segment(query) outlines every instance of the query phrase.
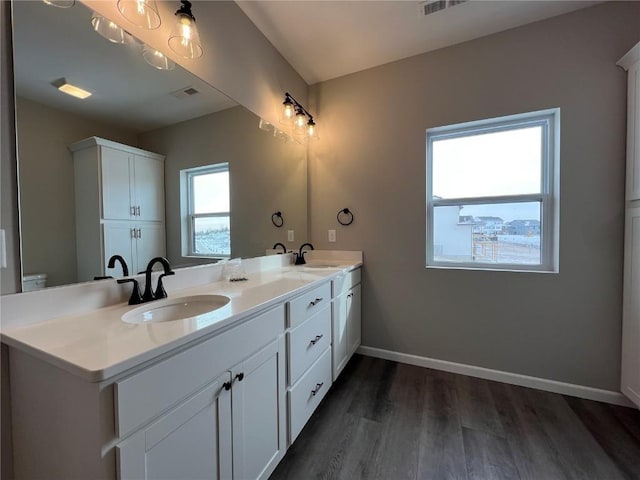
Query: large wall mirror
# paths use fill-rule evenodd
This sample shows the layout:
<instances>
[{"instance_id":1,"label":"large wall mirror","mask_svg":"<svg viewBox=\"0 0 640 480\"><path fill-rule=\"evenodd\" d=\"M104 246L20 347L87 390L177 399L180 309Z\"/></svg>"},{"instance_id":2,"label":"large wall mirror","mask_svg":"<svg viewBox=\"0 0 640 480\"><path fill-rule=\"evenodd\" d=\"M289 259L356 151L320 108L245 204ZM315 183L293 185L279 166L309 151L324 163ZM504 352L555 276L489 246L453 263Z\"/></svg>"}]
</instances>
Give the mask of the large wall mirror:
<instances>
[{"instance_id":1,"label":"large wall mirror","mask_svg":"<svg viewBox=\"0 0 640 480\"><path fill-rule=\"evenodd\" d=\"M201 255L190 255L185 240L186 217L185 170L212 165L229 165L230 257L250 257L262 255L278 241L294 248L308 238L306 146L258 127L260 118L177 65L172 71L155 69L144 61L140 42L128 37L124 44L111 43L96 33L91 26L92 11L78 1L70 8L57 8L40 1L13 2L13 26L22 263L24 275L46 274L48 287L86 281L78 276L78 248L94 248L77 235L74 159L69 146L88 137L98 137L165 156L164 175L166 243L166 255L175 267L214 261ZM91 97L81 100L62 93L53 85L62 78L91 92ZM282 211L285 225L278 229L271 221L272 213ZM95 271L95 275L121 275L119 271ZM293 229L295 241L287 243L287 232Z\"/></svg>"}]
</instances>

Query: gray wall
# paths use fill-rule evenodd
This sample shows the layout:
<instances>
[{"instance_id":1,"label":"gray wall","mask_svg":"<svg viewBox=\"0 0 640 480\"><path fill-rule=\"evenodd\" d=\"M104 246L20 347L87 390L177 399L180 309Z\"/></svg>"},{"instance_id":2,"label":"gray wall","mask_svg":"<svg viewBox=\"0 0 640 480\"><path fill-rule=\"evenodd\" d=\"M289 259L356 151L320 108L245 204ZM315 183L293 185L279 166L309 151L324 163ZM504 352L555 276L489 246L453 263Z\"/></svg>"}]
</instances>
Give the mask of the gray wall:
<instances>
[{"instance_id":1,"label":"gray wall","mask_svg":"<svg viewBox=\"0 0 640 480\"><path fill-rule=\"evenodd\" d=\"M74 179L73 157L67 146L92 135L134 146L138 145L136 132L51 108L23 98L17 98L18 151L20 174L20 199L23 272L27 273L47 273L49 286L77 283L76 254Z\"/></svg>"},{"instance_id":2,"label":"gray wall","mask_svg":"<svg viewBox=\"0 0 640 480\"><path fill-rule=\"evenodd\" d=\"M231 208L231 234L232 256L253 257L265 254L265 250L271 248L275 242L282 242L291 249L307 240L307 182L306 147L291 141L285 142L258 128L258 118L246 108L239 106L140 135L140 145L144 148L166 155L165 166L166 213L167 225L167 253L172 264L181 265L189 263L189 259L181 257L180 170L219 163L228 162L230 170ZM271 221L271 214L276 211L282 211L286 224L281 228L275 228ZM296 241L287 243L287 232L290 228L295 231Z\"/></svg>"},{"instance_id":3,"label":"gray wall","mask_svg":"<svg viewBox=\"0 0 640 480\"><path fill-rule=\"evenodd\" d=\"M618 2L597 6L315 85L311 91L312 109L322 121L322 139L310 150L310 193L312 240L317 248L362 249L365 256L363 287L363 345L384 349L618 391L620 367L624 174L626 111L626 73L614 63L640 39L640 2ZM561 107L561 183L560 274L425 270L425 128L554 107ZM341 227L335 220L336 211L348 206L356 217L351 227ZM337 229L338 243L327 243L327 229Z\"/></svg>"}]
</instances>

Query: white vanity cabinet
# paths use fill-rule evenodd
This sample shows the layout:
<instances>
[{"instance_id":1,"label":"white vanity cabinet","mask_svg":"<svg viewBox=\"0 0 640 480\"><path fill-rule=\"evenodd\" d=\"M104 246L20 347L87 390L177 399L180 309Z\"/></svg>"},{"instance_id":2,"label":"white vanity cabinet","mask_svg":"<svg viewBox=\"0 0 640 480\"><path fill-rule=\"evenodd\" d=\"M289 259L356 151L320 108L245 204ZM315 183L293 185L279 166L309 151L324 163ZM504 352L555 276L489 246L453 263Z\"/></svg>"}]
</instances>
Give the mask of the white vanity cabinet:
<instances>
[{"instance_id":1,"label":"white vanity cabinet","mask_svg":"<svg viewBox=\"0 0 640 480\"><path fill-rule=\"evenodd\" d=\"M624 277L622 351L621 374L621 391L640 408L640 43L638 43L617 63L628 72L627 151L625 224Z\"/></svg>"},{"instance_id":2,"label":"white vanity cabinet","mask_svg":"<svg viewBox=\"0 0 640 480\"><path fill-rule=\"evenodd\" d=\"M142 270L153 256L165 255L164 194L164 156L97 137L91 137L70 145L74 160L78 281L89 280L98 275L105 275L106 262L115 253L134 263L129 265L133 273ZM126 243L132 244L127 250Z\"/></svg>"},{"instance_id":3,"label":"white vanity cabinet","mask_svg":"<svg viewBox=\"0 0 640 480\"><path fill-rule=\"evenodd\" d=\"M287 393L288 399L288 409L289 445L294 441L331 386L331 282L325 283L303 294L288 302L288 326L287 335L288 375Z\"/></svg>"},{"instance_id":4,"label":"white vanity cabinet","mask_svg":"<svg viewBox=\"0 0 640 480\"><path fill-rule=\"evenodd\" d=\"M340 276L332 282L333 290L333 336L332 340L333 350L332 372L334 381L342 371L361 343L361 269L358 268Z\"/></svg>"}]
</instances>

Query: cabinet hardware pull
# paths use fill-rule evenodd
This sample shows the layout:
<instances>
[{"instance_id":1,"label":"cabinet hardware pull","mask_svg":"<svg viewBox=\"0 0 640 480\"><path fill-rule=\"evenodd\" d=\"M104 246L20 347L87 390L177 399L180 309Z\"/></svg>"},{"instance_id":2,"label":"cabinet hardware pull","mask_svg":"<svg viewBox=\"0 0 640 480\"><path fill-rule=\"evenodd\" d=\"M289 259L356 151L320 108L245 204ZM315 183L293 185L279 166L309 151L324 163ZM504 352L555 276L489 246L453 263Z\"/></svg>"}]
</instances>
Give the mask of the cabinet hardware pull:
<instances>
[{"instance_id":1,"label":"cabinet hardware pull","mask_svg":"<svg viewBox=\"0 0 640 480\"><path fill-rule=\"evenodd\" d=\"M313 339L310 341L311 345L315 345L322 337L323 339L323 334L319 334L321 335L318 335Z\"/></svg>"},{"instance_id":2,"label":"cabinet hardware pull","mask_svg":"<svg viewBox=\"0 0 640 480\"><path fill-rule=\"evenodd\" d=\"M131 229L130 230L131 236L132 238L136 238L136 231L134 230L137 230L133 228Z\"/></svg>"},{"instance_id":3,"label":"cabinet hardware pull","mask_svg":"<svg viewBox=\"0 0 640 480\"><path fill-rule=\"evenodd\" d=\"M136 215L139 216L141 215L141 208L142 207L138 206L136 208Z\"/></svg>"},{"instance_id":4,"label":"cabinet hardware pull","mask_svg":"<svg viewBox=\"0 0 640 480\"><path fill-rule=\"evenodd\" d=\"M310 302L310 306L314 306L318 304L319 302L323 300L323 299L321 296L320 298L316 298L315 300Z\"/></svg>"},{"instance_id":5,"label":"cabinet hardware pull","mask_svg":"<svg viewBox=\"0 0 640 480\"><path fill-rule=\"evenodd\" d=\"M141 237L141 228L138 228L137 230L138 234L137 232L138 236L136 237L140 239Z\"/></svg>"},{"instance_id":6,"label":"cabinet hardware pull","mask_svg":"<svg viewBox=\"0 0 640 480\"><path fill-rule=\"evenodd\" d=\"M311 391L312 396L315 396L321 388L323 386L324 382L323 382L316 384L316 388Z\"/></svg>"},{"instance_id":7,"label":"cabinet hardware pull","mask_svg":"<svg viewBox=\"0 0 640 480\"><path fill-rule=\"evenodd\" d=\"M134 216L136 215L136 211L135 206L131 206L130 209L131 215Z\"/></svg>"},{"instance_id":8,"label":"cabinet hardware pull","mask_svg":"<svg viewBox=\"0 0 640 480\"><path fill-rule=\"evenodd\" d=\"M223 386L224 390L229 391L231 388L231 382L225 382L224 384L223 382Z\"/></svg>"},{"instance_id":9,"label":"cabinet hardware pull","mask_svg":"<svg viewBox=\"0 0 640 480\"><path fill-rule=\"evenodd\" d=\"M244 379L244 373L240 373L236 375L235 378L236 379L240 382Z\"/></svg>"}]
</instances>

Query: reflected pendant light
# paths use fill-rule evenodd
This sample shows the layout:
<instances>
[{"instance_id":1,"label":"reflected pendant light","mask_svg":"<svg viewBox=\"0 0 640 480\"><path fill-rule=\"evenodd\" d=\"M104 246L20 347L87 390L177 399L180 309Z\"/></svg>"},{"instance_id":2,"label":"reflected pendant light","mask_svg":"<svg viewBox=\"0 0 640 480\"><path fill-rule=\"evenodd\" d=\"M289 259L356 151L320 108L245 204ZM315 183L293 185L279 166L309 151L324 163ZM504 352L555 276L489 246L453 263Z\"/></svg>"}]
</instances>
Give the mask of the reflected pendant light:
<instances>
[{"instance_id":1,"label":"reflected pendant light","mask_svg":"<svg viewBox=\"0 0 640 480\"><path fill-rule=\"evenodd\" d=\"M175 63L165 55L161 52L145 44L143 48L142 54L145 61L150 65L157 69L162 70L173 70L175 67Z\"/></svg>"},{"instance_id":2,"label":"reflected pendant light","mask_svg":"<svg viewBox=\"0 0 640 480\"><path fill-rule=\"evenodd\" d=\"M118 0L117 7L121 14L128 20L137 26L147 29L155 29L159 27L161 23L161 20L155 0Z\"/></svg>"},{"instance_id":3,"label":"reflected pendant light","mask_svg":"<svg viewBox=\"0 0 640 480\"><path fill-rule=\"evenodd\" d=\"M175 12L176 22L173 28L168 41L170 48L176 53L182 57L192 59L202 56L203 50L199 37L194 17L191 10L191 2L186 0L181 0L181 7Z\"/></svg>"},{"instance_id":4,"label":"reflected pendant light","mask_svg":"<svg viewBox=\"0 0 640 480\"><path fill-rule=\"evenodd\" d=\"M43 0L44 3L48 5L60 8L69 8L74 6L75 4L75 0Z\"/></svg>"},{"instance_id":5,"label":"reflected pendant light","mask_svg":"<svg viewBox=\"0 0 640 480\"><path fill-rule=\"evenodd\" d=\"M99 14L94 12L91 20L91 24L94 30L103 37L113 43L123 44L127 42L130 35L118 25Z\"/></svg>"}]
</instances>

